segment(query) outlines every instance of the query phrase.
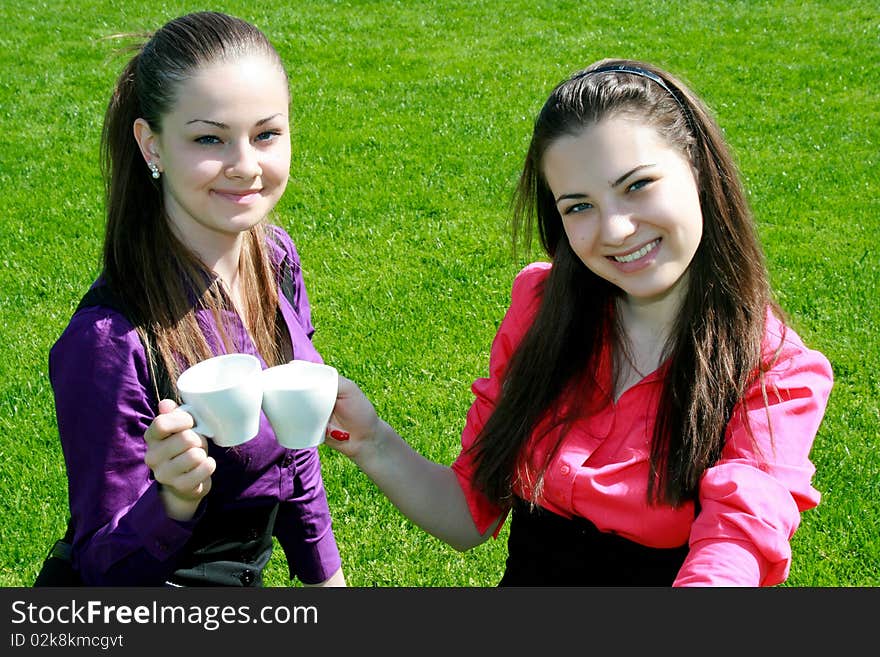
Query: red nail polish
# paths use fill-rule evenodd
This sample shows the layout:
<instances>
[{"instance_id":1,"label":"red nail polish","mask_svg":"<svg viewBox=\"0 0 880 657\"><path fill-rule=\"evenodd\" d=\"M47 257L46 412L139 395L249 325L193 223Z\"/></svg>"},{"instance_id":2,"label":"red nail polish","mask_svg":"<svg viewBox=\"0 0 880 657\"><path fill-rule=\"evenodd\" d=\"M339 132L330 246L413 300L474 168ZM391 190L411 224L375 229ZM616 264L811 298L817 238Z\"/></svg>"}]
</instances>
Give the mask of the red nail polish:
<instances>
[{"instance_id":1,"label":"red nail polish","mask_svg":"<svg viewBox=\"0 0 880 657\"><path fill-rule=\"evenodd\" d=\"M338 441L348 441L351 435L347 432L339 430L331 430L330 433L330 437Z\"/></svg>"}]
</instances>

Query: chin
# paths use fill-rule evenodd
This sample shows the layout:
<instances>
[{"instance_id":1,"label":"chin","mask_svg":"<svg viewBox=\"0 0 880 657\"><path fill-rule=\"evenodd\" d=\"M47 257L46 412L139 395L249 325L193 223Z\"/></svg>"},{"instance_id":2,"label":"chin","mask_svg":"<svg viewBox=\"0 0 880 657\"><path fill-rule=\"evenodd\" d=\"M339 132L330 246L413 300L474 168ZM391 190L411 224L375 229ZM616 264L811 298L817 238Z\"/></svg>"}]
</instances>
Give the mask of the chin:
<instances>
[{"instance_id":1,"label":"chin","mask_svg":"<svg viewBox=\"0 0 880 657\"><path fill-rule=\"evenodd\" d=\"M247 230L260 223L268 214L269 210L258 210L252 209L245 213L229 217L227 220L230 226L242 231Z\"/></svg>"},{"instance_id":2,"label":"chin","mask_svg":"<svg viewBox=\"0 0 880 657\"><path fill-rule=\"evenodd\" d=\"M679 290L684 289L678 284L681 279L677 281L664 283L659 283L655 285L641 287L634 289L624 290L631 298L647 302L654 301L658 301L669 298L670 296L677 295Z\"/></svg>"}]
</instances>

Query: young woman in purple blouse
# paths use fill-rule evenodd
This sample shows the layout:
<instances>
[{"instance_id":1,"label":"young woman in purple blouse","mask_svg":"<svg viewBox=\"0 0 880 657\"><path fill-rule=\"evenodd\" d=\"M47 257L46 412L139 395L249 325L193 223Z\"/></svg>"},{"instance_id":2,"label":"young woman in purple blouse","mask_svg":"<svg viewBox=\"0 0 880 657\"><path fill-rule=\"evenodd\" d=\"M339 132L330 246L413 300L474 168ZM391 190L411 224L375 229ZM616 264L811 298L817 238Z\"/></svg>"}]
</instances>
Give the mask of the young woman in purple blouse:
<instances>
[{"instance_id":1,"label":"young woman in purple blouse","mask_svg":"<svg viewBox=\"0 0 880 657\"><path fill-rule=\"evenodd\" d=\"M285 190L290 162L288 77L278 54L262 32L247 22L215 12L196 12L168 22L140 47L121 73L106 112L102 141L107 216L102 273L92 288L108 290L117 302L80 307L50 352L49 367L69 484L73 563L84 585L204 585L259 586L276 537L285 553L291 577L307 585L345 585L316 449L290 450L280 447L264 416L255 439L234 448L220 448L191 430L193 418L164 397L160 380L173 380L187 366L218 354L238 351L258 356L264 368L295 358L321 362L310 338L314 332L298 254L288 234L266 220ZM290 288L282 294L282 272L289 272Z\"/></svg>"}]
</instances>

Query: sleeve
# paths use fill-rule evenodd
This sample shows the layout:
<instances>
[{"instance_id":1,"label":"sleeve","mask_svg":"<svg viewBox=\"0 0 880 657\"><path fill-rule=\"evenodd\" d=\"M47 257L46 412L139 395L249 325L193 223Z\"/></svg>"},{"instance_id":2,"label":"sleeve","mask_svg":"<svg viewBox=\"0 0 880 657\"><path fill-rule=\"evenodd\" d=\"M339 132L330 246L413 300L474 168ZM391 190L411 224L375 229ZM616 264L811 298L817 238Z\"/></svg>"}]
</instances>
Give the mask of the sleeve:
<instances>
[{"instance_id":1,"label":"sleeve","mask_svg":"<svg viewBox=\"0 0 880 657\"><path fill-rule=\"evenodd\" d=\"M175 568L175 557L191 535L191 523L178 523L167 516L158 494L158 487L143 459L147 448L143 436L156 413L152 403L146 355L137 333L123 316L107 308L96 307L78 311L49 353L49 375L54 394L58 429L67 469L71 518L75 527L73 561L87 585L138 585L161 584Z\"/></svg>"},{"instance_id":2,"label":"sleeve","mask_svg":"<svg viewBox=\"0 0 880 657\"><path fill-rule=\"evenodd\" d=\"M275 525L275 534L287 558L290 579L297 578L305 584L314 584L323 582L336 572L341 565L341 559L332 529L331 518L317 448L294 450L295 466L293 497L280 505Z\"/></svg>"},{"instance_id":3,"label":"sleeve","mask_svg":"<svg viewBox=\"0 0 880 657\"><path fill-rule=\"evenodd\" d=\"M540 299L540 287L548 272L550 265L546 263L534 263L521 270L515 279L512 288L510 305L501 323L491 346L488 378L476 379L471 388L475 398L467 414L461 440L462 448L459 455L451 466L464 493L477 529L482 535L504 512L473 485L473 476L476 465L470 450L494 409L501 390L503 376L508 362L533 321ZM495 534L496 538L504 522L498 524Z\"/></svg>"},{"instance_id":4,"label":"sleeve","mask_svg":"<svg viewBox=\"0 0 880 657\"><path fill-rule=\"evenodd\" d=\"M690 551L675 581L674 586L773 586L787 579L791 561L790 541L800 522L800 513L818 505L821 496L811 483L815 469L808 456L825 412L833 381L830 363L821 353L807 349L789 328L779 359L766 375L766 399L759 382L752 386L735 412L729 425L721 458L702 478L699 493L701 509L693 524L689 541Z\"/></svg>"}]
</instances>

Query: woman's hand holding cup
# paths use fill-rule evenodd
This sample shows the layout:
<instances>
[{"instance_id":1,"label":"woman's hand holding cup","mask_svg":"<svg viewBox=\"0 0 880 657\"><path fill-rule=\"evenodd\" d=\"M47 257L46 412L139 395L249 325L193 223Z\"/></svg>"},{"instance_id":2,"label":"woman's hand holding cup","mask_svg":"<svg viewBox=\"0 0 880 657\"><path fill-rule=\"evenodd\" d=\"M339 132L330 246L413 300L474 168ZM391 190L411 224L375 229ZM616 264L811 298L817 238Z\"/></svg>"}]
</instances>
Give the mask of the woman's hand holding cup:
<instances>
[{"instance_id":1,"label":"woman's hand holding cup","mask_svg":"<svg viewBox=\"0 0 880 657\"><path fill-rule=\"evenodd\" d=\"M184 411L174 412L178 405L171 400L162 400L159 404L159 412L145 432L147 450L144 460L161 487L160 494L169 517L179 520L187 520L193 517L201 499L211 490L211 478L216 468L216 461L208 455L207 439L193 430L193 417Z\"/></svg>"},{"instance_id":2,"label":"woman's hand holding cup","mask_svg":"<svg viewBox=\"0 0 880 657\"><path fill-rule=\"evenodd\" d=\"M361 459L374 443L383 423L377 415L374 406L354 382L340 375L338 379L338 388L336 402L326 430L327 434L326 444L357 462Z\"/></svg>"}]
</instances>

